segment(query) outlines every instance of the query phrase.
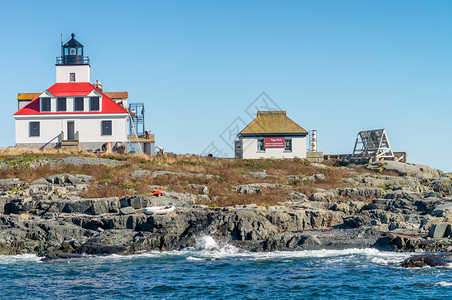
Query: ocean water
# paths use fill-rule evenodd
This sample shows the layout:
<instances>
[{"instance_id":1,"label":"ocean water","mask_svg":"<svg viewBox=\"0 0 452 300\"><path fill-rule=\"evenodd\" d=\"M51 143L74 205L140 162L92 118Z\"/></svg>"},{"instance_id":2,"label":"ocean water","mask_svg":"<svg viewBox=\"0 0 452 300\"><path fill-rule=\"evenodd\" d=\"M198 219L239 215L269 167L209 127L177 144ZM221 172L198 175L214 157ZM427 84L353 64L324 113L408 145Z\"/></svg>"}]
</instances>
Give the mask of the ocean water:
<instances>
[{"instance_id":1,"label":"ocean water","mask_svg":"<svg viewBox=\"0 0 452 300\"><path fill-rule=\"evenodd\" d=\"M126 256L113 255L107 256L87 256L82 258L44 262L34 255L0 256L0 297L19 299L54 299L58 298L83 299L262 299L443 299L452 299L452 267L406 269L399 267L398 263L413 254L407 253L381 252L374 249L357 249L257 253L243 251L229 245L218 245L212 237L206 236L199 238L197 248L166 252L149 252Z\"/></svg>"}]
</instances>

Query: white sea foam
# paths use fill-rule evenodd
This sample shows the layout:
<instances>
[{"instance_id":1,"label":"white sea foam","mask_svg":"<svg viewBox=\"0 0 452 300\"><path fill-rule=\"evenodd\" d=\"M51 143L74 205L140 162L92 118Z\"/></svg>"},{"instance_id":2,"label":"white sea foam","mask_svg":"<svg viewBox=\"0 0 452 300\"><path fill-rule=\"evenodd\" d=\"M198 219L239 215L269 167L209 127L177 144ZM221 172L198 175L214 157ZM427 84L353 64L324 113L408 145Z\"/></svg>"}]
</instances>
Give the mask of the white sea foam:
<instances>
[{"instance_id":1,"label":"white sea foam","mask_svg":"<svg viewBox=\"0 0 452 300\"><path fill-rule=\"evenodd\" d=\"M199 251L207 250L210 251L219 251L220 249L220 247L216 241L210 236L201 236L196 239L196 250Z\"/></svg>"},{"instance_id":2,"label":"white sea foam","mask_svg":"<svg viewBox=\"0 0 452 300\"><path fill-rule=\"evenodd\" d=\"M40 262L41 260L42 259L34 254L22 254L20 255L10 255L12 256L6 255L0 255L0 264L10 264L22 262Z\"/></svg>"},{"instance_id":3,"label":"white sea foam","mask_svg":"<svg viewBox=\"0 0 452 300\"><path fill-rule=\"evenodd\" d=\"M193 261L203 261L204 259L196 257L190 256L189 256L185 259Z\"/></svg>"},{"instance_id":4,"label":"white sea foam","mask_svg":"<svg viewBox=\"0 0 452 300\"><path fill-rule=\"evenodd\" d=\"M210 236L201 236L196 239L197 243L196 247L192 248L185 248L179 251L174 250L161 252L156 251L139 253L131 255L111 255L98 257L101 259L126 260L143 257L149 258L184 257L188 260L234 259L265 260L281 259L289 263L292 259L313 258L330 258L330 263L337 263L354 256L360 256L376 264L385 265L397 263L413 255L412 253L382 252L378 250L370 248L363 249L323 250L284 251L264 252L255 252L245 251L226 243L218 243L215 239Z\"/></svg>"},{"instance_id":5,"label":"white sea foam","mask_svg":"<svg viewBox=\"0 0 452 300\"><path fill-rule=\"evenodd\" d=\"M413 255L412 253L383 252L373 248L359 249L329 250L319 250L289 251L257 252L243 251L234 246L227 244L219 244L212 236L201 236L196 239L197 243L196 248L189 248L182 251L170 251L169 255L189 255L191 261L193 257L206 259L213 258L217 259L226 258L235 258L257 260L262 260L283 259L287 261L291 259L304 258L331 258L331 263L335 263L341 261L346 257L354 256L358 255L366 258L370 261L376 264L387 265L397 263Z\"/></svg>"},{"instance_id":6,"label":"white sea foam","mask_svg":"<svg viewBox=\"0 0 452 300\"><path fill-rule=\"evenodd\" d=\"M185 248L179 251L174 250L161 252L157 251L153 251L138 253L131 255L118 255L114 254L106 256L92 256L97 260L111 260L115 261L128 260L139 258L163 258L179 256L191 261L202 260L233 259L266 260L281 259L285 262L289 262L293 259L312 258L330 258L329 262L334 264L343 261L348 260L352 257L356 256L360 256L369 261L376 264L385 265L397 263L413 255L412 253L382 252L378 250L370 248L363 249L323 250L285 251L263 252L252 252L242 250L230 244L218 242L211 236L206 235L196 238L196 247L192 248ZM24 255L6 256L0 256L0 264L6 264L24 261L40 262L41 258L33 254L22 254ZM88 255L89 259L92 258Z\"/></svg>"},{"instance_id":7,"label":"white sea foam","mask_svg":"<svg viewBox=\"0 0 452 300\"><path fill-rule=\"evenodd\" d=\"M441 282L437 282L432 285L434 286L452 286L452 282L439 281Z\"/></svg>"}]
</instances>

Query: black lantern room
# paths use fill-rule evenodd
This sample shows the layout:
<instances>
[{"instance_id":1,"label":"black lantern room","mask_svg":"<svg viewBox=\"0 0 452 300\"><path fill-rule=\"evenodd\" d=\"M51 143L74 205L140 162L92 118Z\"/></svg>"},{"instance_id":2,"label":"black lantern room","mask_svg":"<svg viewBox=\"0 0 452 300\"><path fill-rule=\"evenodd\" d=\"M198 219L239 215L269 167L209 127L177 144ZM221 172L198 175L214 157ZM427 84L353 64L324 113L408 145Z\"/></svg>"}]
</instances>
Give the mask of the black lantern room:
<instances>
[{"instance_id":1,"label":"black lantern room","mask_svg":"<svg viewBox=\"0 0 452 300\"><path fill-rule=\"evenodd\" d=\"M62 46L62 52L61 57L57 57L57 64L68 65L80 65L89 64L89 58L86 56L84 56L84 46L75 39L75 35L73 32L71 35L72 38L66 43Z\"/></svg>"}]
</instances>

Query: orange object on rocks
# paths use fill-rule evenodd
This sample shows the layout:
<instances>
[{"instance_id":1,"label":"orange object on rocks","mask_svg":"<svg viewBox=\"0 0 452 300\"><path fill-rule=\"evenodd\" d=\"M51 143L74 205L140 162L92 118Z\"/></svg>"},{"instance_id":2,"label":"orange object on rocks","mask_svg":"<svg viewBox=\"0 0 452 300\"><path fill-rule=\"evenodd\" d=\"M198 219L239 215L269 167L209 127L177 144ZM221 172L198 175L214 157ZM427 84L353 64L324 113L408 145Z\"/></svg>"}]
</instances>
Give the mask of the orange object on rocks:
<instances>
[{"instance_id":1,"label":"orange object on rocks","mask_svg":"<svg viewBox=\"0 0 452 300\"><path fill-rule=\"evenodd\" d=\"M153 196L158 196L156 197L162 196L163 189L157 189L153 191Z\"/></svg>"}]
</instances>

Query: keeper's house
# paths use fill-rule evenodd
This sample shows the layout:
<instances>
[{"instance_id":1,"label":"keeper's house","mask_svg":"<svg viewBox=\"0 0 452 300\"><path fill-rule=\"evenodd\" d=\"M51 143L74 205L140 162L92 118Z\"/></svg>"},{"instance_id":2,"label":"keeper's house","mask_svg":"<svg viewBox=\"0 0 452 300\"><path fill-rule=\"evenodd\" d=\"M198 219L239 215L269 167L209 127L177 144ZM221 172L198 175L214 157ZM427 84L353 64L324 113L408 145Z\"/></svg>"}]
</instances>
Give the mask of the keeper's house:
<instances>
[{"instance_id":1,"label":"keeper's house","mask_svg":"<svg viewBox=\"0 0 452 300\"><path fill-rule=\"evenodd\" d=\"M128 119L127 102L128 93L122 92L111 93L110 97L102 91L100 84L95 85L90 83L90 67L89 58L83 55L83 46L72 35L72 39L62 46L62 56L57 58L56 69L56 83L41 93L19 94L18 99L19 110L14 114L16 146L31 148L60 147L66 146L86 150L100 148L102 144L109 142L114 144L127 142Z\"/></svg>"},{"instance_id":2,"label":"keeper's house","mask_svg":"<svg viewBox=\"0 0 452 300\"><path fill-rule=\"evenodd\" d=\"M235 157L247 159L268 158L306 158L306 137L308 132L285 115L286 111L258 111L255 119L238 134L238 139L235 143Z\"/></svg>"}]
</instances>

